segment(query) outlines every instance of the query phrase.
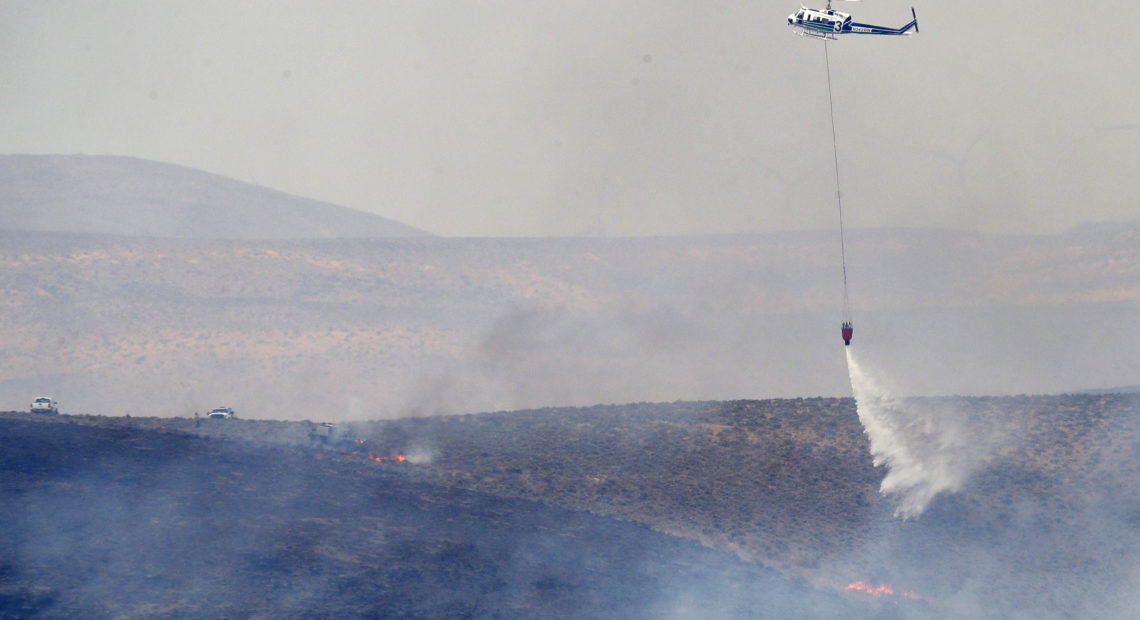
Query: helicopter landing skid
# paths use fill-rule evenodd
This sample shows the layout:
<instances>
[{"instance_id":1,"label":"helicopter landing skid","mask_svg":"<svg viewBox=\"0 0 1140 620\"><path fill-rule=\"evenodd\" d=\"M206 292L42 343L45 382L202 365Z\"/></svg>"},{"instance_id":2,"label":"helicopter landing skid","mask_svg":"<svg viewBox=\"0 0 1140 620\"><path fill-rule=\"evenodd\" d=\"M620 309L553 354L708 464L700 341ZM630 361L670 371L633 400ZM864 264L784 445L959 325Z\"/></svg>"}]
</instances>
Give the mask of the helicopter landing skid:
<instances>
[{"instance_id":1,"label":"helicopter landing skid","mask_svg":"<svg viewBox=\"0 0 1140 620\"><path fill-rule=\"evenodd\" d=\"M807 37L811 37L825 40L838 41L837 37L832 33L816 31L810 31L806 29L801 29L800 36Z\"/></svg>"}]
</instances>

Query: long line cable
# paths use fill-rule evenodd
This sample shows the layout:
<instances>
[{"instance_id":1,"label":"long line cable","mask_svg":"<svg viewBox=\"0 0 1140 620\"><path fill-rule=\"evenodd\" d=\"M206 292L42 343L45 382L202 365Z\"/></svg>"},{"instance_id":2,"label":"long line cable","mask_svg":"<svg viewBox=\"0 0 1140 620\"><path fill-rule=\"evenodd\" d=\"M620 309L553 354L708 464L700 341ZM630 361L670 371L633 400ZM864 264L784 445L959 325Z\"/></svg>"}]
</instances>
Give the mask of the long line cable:
<instances>
[{"instance_id":1,"label":"long line cable","mask_svg":"<svg viewBox=\"0 0 1140 620\"><path fill-rule=\"evenodd\" d=\"M833 144L834 164L836 184L836 194L838 207L841 248L841 258L843 278L843 318L846 323L851 320L845 250L845 235L842 205L842 196L839 171L837 143L835 128L834 110L830 71L829 55L826 39L823 44L825 52L825 60L827 71L829 102L829 106Z\"/></svg>"}]
</instances>

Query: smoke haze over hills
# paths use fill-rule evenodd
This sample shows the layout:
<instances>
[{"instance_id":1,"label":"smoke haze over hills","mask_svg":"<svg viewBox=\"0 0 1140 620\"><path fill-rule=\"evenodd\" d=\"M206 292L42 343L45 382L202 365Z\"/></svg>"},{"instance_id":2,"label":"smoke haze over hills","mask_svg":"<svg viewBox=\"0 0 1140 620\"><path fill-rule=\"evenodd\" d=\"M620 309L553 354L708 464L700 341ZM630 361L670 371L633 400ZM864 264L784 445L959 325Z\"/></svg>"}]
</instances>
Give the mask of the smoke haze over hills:
<instances>
[{"instance_id":1,"label":"smoke haze over hills","mask_svg":"<svg viewBox=\"0 0 1140 620\"><path fill-rule=\"evenodd\" d=\"M443 497L453 486L488 493L493 537L503 510L540 514L507 498L526 498L635 520L813 580L808 600L819 609L844 609L896 582L902 595L853 609L908 617L1002 615L1030 608L1047 615L1130 609L1137 502L1133 494L1108 491L1135 486L1134 397L935 398L928 395L1051 393L1137 384L1140 350L1132 324L1140 306L1140 226L1084 226L1057 236L1009 236L913 229L851 230L847 244L857 333L846 361L839 353L839 259L832 231L666 238L450 239L424 235L346 239L272 238L167 237L150 221L145 235L15 230L0 231L0 406L16 410L37 394L54 395L64 412L104 414L65 421L178 434L144 439L180 447L160 459L201 456L180 434L197 433L268 447L312 426L271 420L353 420L368 440L403 450ZM32 499L66 507L91 537L51 538L42 546L5 542L35 561L3 569L47 579L80 579L50 566L63 550L88 550L125 576L149 548L127 545L109 556L101 545L130 535L103 533L106 513L122 521L123 476L139 478L142 491L155 490L154 518L131 526L145 540L182 541L202 534L168 530L163 518L185 525L202 496L229 487L178 474L181 485L112 468L114 484L89 477L86 460L63 455L61 471L82 475ZM263 467L265 459L230 451L219 462L218 479L247 481L269 514L323 491L289 536L269 526L228 569L238 578L308 567L321 573L287 605L307 606L333 577L358 585L353 553L389 554L379 543L351 553L319 540L329 519L348 514L328 480L310 477L304 492ZM441 582L490 588L479 547L459 545L460 556L417 555L456 510L449 503L389 552ZM746 565L741 573L715 573L665 606L685 618L712 593L771 574ZM99 607L108 581L95 580L73 600L67 583L41 596L29 588L0 593L23 605ZM37 450L12 450L6 485L28 493L25 471L56 472ZM235 600L151 563L148 568L163 597L189 585L228 610ZM248 187L218 184L215 199L231 208L208 228L215 233L243 220ZM190 416L222 404L236 408L241 419L200 431ZM35 511L8 516L39 541L52 527ZM763 594L727 598L726 614L767 605ZM129 442L95 441L112 462L132 453ZM560 409L439 417L443 414L556 406ZM573 578L564 573L533 586L544 593ZM79 497L115 492L83 514ZM780 592L803 584L774 580L778 602L799 609ZM261 453L307 460L295 446ZM7 438L11 446L24 446L26 425ZM395 569L374 574L385 584L405 574ZM722 402L731 398L774 396L787 400ZM132 601L143 606L155 599L143 588ZM588 592L589 596L626 596L625 589ZM663 562L686 564L695 555L684 552ZM122 222L131 209L102 213ZM612 556L592 550L585 563Z\"/></svg>"},{"instance_id":2,"label":"smoke haze over hills","mask_svg":"<svg viewBox=\"0 0 1140 620\"><path fill-rule=\"evenodd\" d=\"M81 231L61 232L0 232L4 304L0 389L6 407L21 408L37 393L53 394L67 411L184 415L227 403L246 416L333 419L619 402L850 394L844 360L838 355L839 257L833 232L654 238L458 239L423 236L327 240L311 239L157 238L168 234L177 202L229 205L218 211L182 211L183 217L204 218L193 235L257 234L240 223L274 218L276 204L248 186L157 164L114 158L46 158L59 176L28 174L11 183L9 217L22 205L57 204L59 196L83 197L92 184L134 198L96 210L101 221L71 220ZM1140 335L1130 326L1140 307L1140 226L1085 226L1058 236L1008 236L914 229L852 230L847 247L860 362L889 370L900 395L1048 393L1139 384ZM285 208L275 235L363 230L337 208L308 204L293 220ZM145 237L93 235L108 228L127 233L136 225ZM149 195L171 198L146 208L137 198ZM167 174L140 184L139 169ZM130 214L164 214L162 224ZM308 217L322 217L325 228L310 228Z\"/></svg>"},{"instance_id":3,"label":"smoke haze over hills","mask_svg":"<svg viewBox=\"0 0 1140 620\"><path fill-rule=\"evenodd\" d=\"M838 296L828 234L628 240L392 240L255 242L168 240L2 232L3 287L6 293L2 385L6 406L20 409L36 392L53 393L67 410L124 414L161 406L165 414L180 415L227 403L252 417L331 418L659 400L850 393L838 333ZM1108 279L1100 271L1107 261L1133 261L1108 236L1010 240L967 236L939 241L939 232L852 234L852 252L868 257L853 274L857 348L866 364L891 370L903 394L988 394L1047 393L1137 384L1136 276L1130 270ZM922 265L937 273L943 255L926 253L936 242L972 262L972 268L930 279ZM1059 243L1084 254L1079 260L1058 260L1050 255ZM1092 289L1075 274L1097 273Z\"/></svg>"}]
</instances>

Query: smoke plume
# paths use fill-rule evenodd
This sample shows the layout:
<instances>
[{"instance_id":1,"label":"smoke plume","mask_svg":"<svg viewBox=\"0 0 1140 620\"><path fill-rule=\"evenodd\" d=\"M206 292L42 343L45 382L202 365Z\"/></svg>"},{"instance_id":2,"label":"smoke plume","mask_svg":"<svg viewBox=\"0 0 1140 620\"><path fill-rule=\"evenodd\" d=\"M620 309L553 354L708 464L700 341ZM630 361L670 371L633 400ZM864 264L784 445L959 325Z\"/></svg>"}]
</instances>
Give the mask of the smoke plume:
<instances>
[{"instance_id":1,"label":"smoke plume","mask_svg":"<svg viewBox=\"0 0 1140 620\"><path fill-rule=\"evenodd\" d=\"M906 519L920 516L931 501L942 492L956 492L969 476L988 458L997 439L971 428L965 415L951 406L930 399L904 398L859 364L851 348L846 347L847 359L851 384L859 419L870 442L874 465L887 467L888 471L880 486L880 492L897 500L895 515Z\"/></svg>"}]
</instances>

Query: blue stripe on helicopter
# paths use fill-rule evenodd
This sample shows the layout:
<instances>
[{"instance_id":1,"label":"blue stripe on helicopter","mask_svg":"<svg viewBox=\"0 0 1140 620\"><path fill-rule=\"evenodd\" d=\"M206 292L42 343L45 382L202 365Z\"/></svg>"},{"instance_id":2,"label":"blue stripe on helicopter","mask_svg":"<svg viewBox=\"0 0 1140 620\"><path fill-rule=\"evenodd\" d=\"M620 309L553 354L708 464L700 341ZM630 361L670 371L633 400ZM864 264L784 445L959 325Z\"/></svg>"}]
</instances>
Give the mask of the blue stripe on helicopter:
<instances>
[{"instance_id":1,"label":"blue stripe on helicopter","mask_svg":"<svg viewBox=\"0 0 1140 620\"><path fill-rule=\"evenodd\" d=\"M826 32L836 33L841 31L836 31L831 23L809 22L804 21L796 24L804 28Z\"/></svg>"}]
</instances>

